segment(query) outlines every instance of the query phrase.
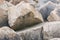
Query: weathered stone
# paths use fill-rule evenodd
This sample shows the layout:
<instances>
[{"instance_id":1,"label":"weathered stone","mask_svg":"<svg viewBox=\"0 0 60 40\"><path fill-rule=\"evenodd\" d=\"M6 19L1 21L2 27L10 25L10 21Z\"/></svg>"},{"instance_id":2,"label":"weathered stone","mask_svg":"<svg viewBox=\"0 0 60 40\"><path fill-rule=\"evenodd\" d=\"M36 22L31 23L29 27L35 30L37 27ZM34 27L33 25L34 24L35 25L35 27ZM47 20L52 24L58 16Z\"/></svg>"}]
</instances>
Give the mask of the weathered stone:
<instances>
[{"instance_id":1,"label":"weathered stone","mask_svg":"<svg viewBox=\"0 0 60 40\"><path fill-rule=\"evenodd\" d=\"M11 28L15 30L20 29L26 28L27 26L31 26L35 24L37 24L43 22L43 19L41 14L32 7L29 3L21 2L21 3L13 7L10 7L9 10L8 14L9 24Z\"/></svg>"},{"instance_id":2,"label":"weathered stone","mask_svg":"<svg viewBox=\"0 0 60 40\"><path fill-rule=\"evenodd\" d=\"M50 1L56 4L59 4L60 2L60 0L27 0L27 2L34 6L39 12L41 6L42 6L48 2Z\"/></svg>"},{"instance_id":3,"label":"weathered stone","mask_svg":"<svg viewBox=\"0 0 60 40\"><path fill-rule=\"evenodd\" d=\"M8 26L8 7L14 6L13 5L9 3L4 0L0 0L0 27L4 26Z\"/></svg>"},{"instance_id":4,"label":"weathered stone","mask_svg":"<svg viewBox=\"0 0 60 40\"><path fill-rule=\"evenodd\" d=\"M23 1L27 2L28 0L10 0L9 2L15 5L19 4L21 1Z\"/></svg>"},{"instance_id":5,"label":"weathered stone","mask_svg":"<svg viewBox=\"0 0 60 40\"><path fill-rule=\"evenodd\" d=\"M49 21L60 21L60 8L57 8L51 12L47 19Z\"/></svg>"},{"instance_id":6,"label":"weathered stone","mask_svg":"<svg viewBox=\"0 0 60 40\"><path fill-rule=\"evenodd\" d=\"M5 26L1 28L0 29L0 40L20 40L20 38L18 34L15 34L17 33L13 30Z\"/></svg>"},{"instance_id":7,"label":"weathered stone","mask_svg":"<svg viewBox=\"0 0 60 40\"><path fill-rule=\"evenodd\" d=\"M8 7L15 6L10 3L4 0L0 0L0 8L7 10L8 10Z\"/></svg>"},{"instance_id":8,"label":"weathered stone","mask_svg":"<svg viewBox=\"0 0 60 40\"><path fill-rule=\"evenodd\" d=\"M48 15L49 17L50 12L54 10L57 6L57 5L49 1L50 2L48 2L43 6L40 7L40 11L45 21L46 20L47 20Z\"/></svg>"},{"instance_id":9,"label":"weathered stone","mask_svg":"<svg viewBox=\"0 0 60 40\"><path fill-rule=\"evenodd\" d=\"M46 40L54 38L60 38L60 21L57 21L53 22L48 22L43 25L43 39Z\"/></svg>"},{"instance_id":10,"label":"weathered stone","mask_svg":"<svg viewBox=\"0 0 60 40\"><path fill-rule=\"evenodd\" d=\"M8 26L8 21L7 10L5 10L1 8L0 9L0 27L4 26Z\"/></svg>"},{"instance_id":11,"label":"weathered stone","mask_svg":"<svg viewBox=\"0 0 60 40\"><path fill-rule=\"evenodd\" d=\"M59 4L60 2L60 0L10 0L10 4L11 3L15 5L19 4L21 1L24 1L29 3L33 5L34 7L35 5L35 7L38 11L40 7L49 1L53 2L54 3Z\"/></svg>"},{"instance_id":12,"label":"weathered stone","mask_svg":"<svg viewBox=\"0 0 60 40\"><path fill-rule=\"evenodd\" d=\"M10 2L12 0L4 0Z\"/></svg>"},{"instance_id":13,"label":"weathered stone","mask_svg":"<svg viewBox=\"0 0 60 40\"><path fill-rule=\"evenodd\" d=\"M53 39L49 39L52 40L60 40L60 38L51 38Z\"/></svg>"},{"instance_id":14,"label":"weathered stone","mask_svg":"<svg viewBox=\"0 0 60 40\"><path fill-rule=\"evenodd\" d=\"M40 24L36 25L31 28L26 29L21 31L18 31L17 33L22 39L23 40L43 40L42 30L43 30L42 26L43 25Z\"/></svg>"}]
</instances>

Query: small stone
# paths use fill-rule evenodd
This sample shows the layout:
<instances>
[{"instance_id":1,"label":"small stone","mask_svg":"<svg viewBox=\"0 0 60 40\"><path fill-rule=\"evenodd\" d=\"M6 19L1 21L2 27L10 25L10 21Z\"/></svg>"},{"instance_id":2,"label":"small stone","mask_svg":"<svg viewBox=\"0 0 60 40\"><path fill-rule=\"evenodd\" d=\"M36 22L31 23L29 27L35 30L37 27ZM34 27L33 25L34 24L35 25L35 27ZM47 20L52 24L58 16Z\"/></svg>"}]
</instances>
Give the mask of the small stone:
<instances>
[{"instance_id":1,"label":"small stone","mask_svg":"<svg viewBox=\"0 0 60 40\"><path fill-rule=\"evenodd\" d=\"M25 3L23 2L13 7L10 7L8 12L8 16L9 22L10 27L13 27L11 28L15 30L20 29L18 30L23 29L28 27L26 26L30 26L43 22L43 19L41 14L37 11L28 3Z\"/></svg>"}]
</instances>

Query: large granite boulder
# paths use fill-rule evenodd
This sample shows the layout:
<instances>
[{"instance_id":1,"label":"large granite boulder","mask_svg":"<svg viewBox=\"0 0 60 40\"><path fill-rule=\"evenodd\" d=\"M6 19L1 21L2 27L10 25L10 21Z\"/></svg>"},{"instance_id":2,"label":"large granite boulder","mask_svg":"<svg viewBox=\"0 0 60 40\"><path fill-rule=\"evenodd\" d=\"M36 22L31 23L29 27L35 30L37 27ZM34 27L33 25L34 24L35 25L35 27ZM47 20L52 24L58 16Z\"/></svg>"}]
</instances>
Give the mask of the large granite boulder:
<instances>
[{"instance_id":1,"label":"large granite boulder","mask_svg":"<svg viewBox=\"0 0 60 40\"><path fill-rule=\"evenodd\" d=\"M40 7L40 11L45 21L46 20L47 20L48 15L49 17L50 12L54 10L57 6L57 5L53 3L50 1L48 2L44 5Z\"/></svg>"},{"instance_id":2,"label":"large granite boulder","mask_svg":"<svg viewBox=\"0 0 60 40\"><path fill-rule=\"evenodd\" d=\"M60 8L57 8L51 12L47 19L49 21L60 21Z\"/></svg>"},{"instance_id":3,"label":"large granite boulder","mask_svg":"<svg viewBox=\"0 0 60 40\"><path fill-rule=\"evenodd\" d=\"M43 38L44 40L48 40L54 38L60 38L60 21L56 21L54 22L48 22L43 25Z\"/></svg>"},{"instance_id":4,"label":"large granite boulder","mask_svg":"<svg viewBox=\"0 0 60 40\"><path fill-rule=\"evenodd\" d=\"M36 25L30 28L20 31L17 32L17 33L21 38L23 40L43 40L43 34L42 33L43 29L42 24L37 24L39 25Z\"/></svg>"},{"instance_id":5,"label":"large granite boulder","mask_svg":"<svg viewBox=\"0 0 60 40\"><path fill-rule=\"evenodd\" d=\"M12 29L16 30L25 28L29 26L31 26L35 24L37 24L43 22L43 19L41 13L40 13L33 8L29 3L21 2L21 3L15 6L9 8L8 14L9 24Z\"/></svg>"},{"instance_id":6,"label":"large granite boulder","mask_svg":"<svg viewBox=\"0 0 60 40\"><path fill-rule=\"evenodd\" d=\"M5 27L0 28L0 40L20 40L20 38L18 34L16 34L16 32L8 27L4 26Z\"/></svg>"}]
</instances>

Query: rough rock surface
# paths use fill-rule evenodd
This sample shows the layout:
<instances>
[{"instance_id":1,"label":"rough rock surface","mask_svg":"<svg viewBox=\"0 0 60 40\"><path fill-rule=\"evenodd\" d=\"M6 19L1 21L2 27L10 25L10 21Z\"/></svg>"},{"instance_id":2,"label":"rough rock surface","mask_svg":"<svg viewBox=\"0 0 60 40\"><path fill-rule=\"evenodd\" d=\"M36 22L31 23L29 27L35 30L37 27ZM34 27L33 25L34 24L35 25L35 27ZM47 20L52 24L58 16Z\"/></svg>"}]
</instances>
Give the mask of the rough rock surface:
<instances>
[{"instance_id":1,"label":"rough rock surface","mask_svg":"<svg viewBox=\"0 0 60 40\"><path fill-rule=\"evenodd\" d=\"M57 5L53 3L50 1L48 2L43 6L40 7L40 11L45 21L46 20L47 20L48 15L49 17L50 12L54 10L55 8L56 6L57 8Z\"/></svg>"},{"instance_id":2,"label":"rough rock surface","mask_svg":"<svg viewBox=\"0 0 60 40\"><path fill-rule=\"evenodd\" d=\"M48 22L43 25L43 39L46 40L54 38L60 38L60 21L57 21L53 22Z\"/></svg>"},{"instance_id":3,"label":"rough rock surface","mask_svg":"<svg viewBox=\"0 0 60 40\"><path fill-rule=\"evenodd\" d=\"M51 12L47 19L49 21L60 21L60 8L57 8Z\"/></svg>"},{"instance_id":4,"label":"rough rock surface","mask_svg":"<svg viewBox=\"0 0 60 40\"><path fill-rule=\"evenodd\" d=\"M30 28L20 31L17 32L17 33L21 38L23 40L43 40L42 30L43 30L42 26L43 25L39 24L37 25L36 25Z\"/></svg>"},{"instance_id":5,"label":"rough rock surface","mask_svg":"<svg viewBox=\"0 0 60 40\"><path fill-rule=\"evenodd\" d=\"M5 10L1 8L0 9L0 27L4 26L8 26L8 21L7 10Z\"/></svg>"},{"instance_id":6,"label":"rough rock surface","mask_svg":"<svg viewBox=\"0 0 60 40\"><path fill-rule=\"evenodd\" d=\"M10 26L11 27L16 30L16 29L20 29L25 28L28 26L29 26L39 23L43 22L43 19L41 14L33 8L30 4L23 2L21 2L21 3L13 7L10 7L8 13L9 24ZM18 10L18 11L17 12L17 10Z\"/></svg>"},{"instance_id":7,"label":"rough rock surface","mask_svg":"<svg viewBox=\"0 0 60 40\"><path fill-rule=\"evenodd\" d=\"M10 0L10 3L11 3L15 5L19 4L21 1L24 1L29 3L33 5L33 7L34 5L36 9L39 10L41 6L48 2L49 1L53 2L54 3L59 4L60 2L60 0ZM9 0L8 0L8 1L9 1Z\"/></svg>"},{"instance_id":8,"label":"rough rock surface","mask_svg":"<svg viewBox=\"0 0 60 40\"><path fill-rule=\"evenodd\" d=\"M10 2L12 0L4 0Z\"/></svg>"},{"instance_id":9,"label":"rough rock surface","mask_svg":"<svg viewBox=\"0 0 60 40\"><path fill-rule=\"evenodd\" d=\"M0 1L0 8L7 10L8 10L8 7L14 6L14 5L4 0L5 1Z\"/></svg>"},{"instance_id":10,"label":"rough rock surface","mask_svg":"<svg viewBox=\"0 0 60 40\"><path fill-rule=\"evenodd\" d=\"M60 40L60 38L51 38L53 39L49 39L52 40Z\"/></svg>"},{"instance_id":11,"label":"rough rock surface","mask_svg":"<svg viewBox=\"0 0 60 40\"><path fill-rule=\"evenodd\" d=\"M52 2L58 4L60 3L60 0L46 0L45 2L51 1Z\"/></svg>"},{"instance_id":12,"label":"rough rock surface","mask_svg":"<svg viewBox=\"0 0 60 40\"><path fill-rule=\"evenodd\" d=\"M20 40L19 35L16 34L16 32L9 28L5 26L1 28L0 29L0 40Z\"/></svg>"},{"instance_id":13,"label":"rough rock surface","mask_svg":"<svg viewBox=\"0 0 60 40\"><path fill-rule=\"evenodd\" d=\"M21 1L23 1L27 2L28 0L10 0L9 2L15 5L19 4Z\"/></svg>"}]
</instances>

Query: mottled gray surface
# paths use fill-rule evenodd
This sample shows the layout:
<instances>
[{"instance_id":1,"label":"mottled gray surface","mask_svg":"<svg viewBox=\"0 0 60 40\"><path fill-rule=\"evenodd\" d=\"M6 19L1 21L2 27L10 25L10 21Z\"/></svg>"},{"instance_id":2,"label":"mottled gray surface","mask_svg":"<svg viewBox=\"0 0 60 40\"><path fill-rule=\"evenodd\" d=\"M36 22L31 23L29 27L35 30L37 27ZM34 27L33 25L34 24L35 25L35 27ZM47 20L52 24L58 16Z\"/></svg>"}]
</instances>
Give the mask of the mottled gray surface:
<instances>
[{"instance_id":1,"label":"mottled gray surface","mask_svg":"<svg viewBox=\"0 0 60 40\"><path fill-rule=\"evenodd\" d=\"M17 30L23 29L28 27L29 25L29 27L36 24L43 22L43 19L41 13L40 14L37 10L33 9L35 8L33 7L28 3L26 3L22 1L21 3L13 7L10 7L8 13L9 24L12 29Z\"/></svg>"},{"instance_id":2,"label":"mottled gray surface","mask_svg":"<svg viewBox=\"0 0 60 40\"><path fill-rule=\"evenodd\" d=\"M43 30L42 25L45 23L41 24L40 24L33 26L30 28L20 31L17 32L18 36L19 34L22 39L23 40L43 40L43 33L42 32Z\"/></svg>"},{"instance_id":3,"label":"mottled gray surface","mask_svg":"<svg viewBox=\"0 0 60 40\"><path fill-rule=\"evenodd\" d=\"M60 38L51 38L53 39L48 39L51 40L60 40Z\"/></svg>"},{"instance_id":4,"label":"mottled gray surface","mask_svg":"<svg viewBox=\"0 0 60 40\"><path fill-rule=\"evenodd\" d=\"M8 26L8 21L7 10L5 10L1 8L0 9L0 27L4 26Z\"/></svg>"},{"instance_id":5,"label":"mottled gray surface","mask_svg":"<svg viewBox=\"0 0 60 40\"><path fill-rule=\"evenodd\" d=\"M9 28L5 26L1 28L0 29L0 40L20 40L19 34L18 36L16 33L16 32Z\"/></svg>"},{"instance_id":6,"label":"mottled gray surface","mask_svg":"<svg viewBox=\"0 0 60 40\"><path fill-rule=\"evenodd\" d=\"M4 26L8 26L8 7L14 6L10 3L8 3L8 2L3 0L1 4L0 2L0 27ZM1 1L2 0L0 0L0 1Z\"/></svg>"},{"instance_id":7,"label":"mottled gray surface","mask_svg":"<svg viewBox=\"0 0 60 40\"><path fill-rule=\"evenodd\" d=\"M57 8L53 10L50 14L47 19L49 21L60 21L60 7L58 8L57 6Z\"/></svg>"},{"instance_id":8,"label":"mottled gray surface","mask_svg":"<svg viewBox=\"0 0 60 40\"><path fill-rule=\"evenodd\" d=\"M44 40L47 40L53 38L60 38L60 21L56 21L54 22L48 22L43 25L43 36Z\"/></svg>"},{"instance_id":9,"label":"mottled gray surface","mask_svg":"<svg viewBox=\"0 0 60 40\"><path fill-rule=\"evenodd\" d=\"M50 12L54 10L55 8L56 6L57 8L57 5L53 3L50 1L48 2L44 5L40 7L40 11L45 21L46 20L47 20L48 15L49 17Z\"/></svg>"}]
</instances>

